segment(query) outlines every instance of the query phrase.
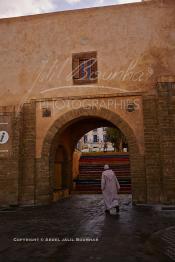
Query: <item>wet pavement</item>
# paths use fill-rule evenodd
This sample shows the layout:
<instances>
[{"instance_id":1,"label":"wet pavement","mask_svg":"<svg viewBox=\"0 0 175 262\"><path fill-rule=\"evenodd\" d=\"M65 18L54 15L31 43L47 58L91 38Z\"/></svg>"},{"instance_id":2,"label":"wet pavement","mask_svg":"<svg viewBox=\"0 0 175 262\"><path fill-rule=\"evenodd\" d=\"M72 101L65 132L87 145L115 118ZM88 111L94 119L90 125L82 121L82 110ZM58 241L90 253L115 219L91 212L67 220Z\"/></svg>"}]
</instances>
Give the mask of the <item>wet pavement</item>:
<instances>
[{"instance_id":1,"label":"wet pavement","mask_svg":"<svg viewBox=\"0 0 175 262\"><path fill-rule=\"evenodd\" d=\"M104 211L102 195L73 195L72 197L58 202L50 206L38 207L27 207L0 211L0 261L5 262L21 262L25 261L34 262L60 262L98 261L111 262L115 261L124 262L147 261L154 262L160 261L161 262L175 261L175 211L163 211L149 207L135 207L131 205L131 196L120 196L121 207L119 216L106 215Z\"/></svg>"}]
</instances>

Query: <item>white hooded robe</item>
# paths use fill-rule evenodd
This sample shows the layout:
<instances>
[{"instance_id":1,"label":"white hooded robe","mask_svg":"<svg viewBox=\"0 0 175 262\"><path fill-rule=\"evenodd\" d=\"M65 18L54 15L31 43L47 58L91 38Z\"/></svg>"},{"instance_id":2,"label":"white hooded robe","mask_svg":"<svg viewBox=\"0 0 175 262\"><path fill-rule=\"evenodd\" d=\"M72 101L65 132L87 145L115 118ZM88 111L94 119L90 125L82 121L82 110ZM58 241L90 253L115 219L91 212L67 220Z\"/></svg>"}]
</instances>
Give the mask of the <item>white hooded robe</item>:
<instances>
[{"instance_id":1,"label":"white hooded robe","mask_svg":"<svg viewBox=\"0 0 175 262\"><path fill-rule=\"evenodd\" d=\"M110 209L115 207L119 205L118 198L118 192L120 188L120 186L117 178L112 170L108 169L109 170L105 170L102 174L101 183L101 187L104 199L105 206L106 210L110 210Z\"/></svg>"}]
</instances>

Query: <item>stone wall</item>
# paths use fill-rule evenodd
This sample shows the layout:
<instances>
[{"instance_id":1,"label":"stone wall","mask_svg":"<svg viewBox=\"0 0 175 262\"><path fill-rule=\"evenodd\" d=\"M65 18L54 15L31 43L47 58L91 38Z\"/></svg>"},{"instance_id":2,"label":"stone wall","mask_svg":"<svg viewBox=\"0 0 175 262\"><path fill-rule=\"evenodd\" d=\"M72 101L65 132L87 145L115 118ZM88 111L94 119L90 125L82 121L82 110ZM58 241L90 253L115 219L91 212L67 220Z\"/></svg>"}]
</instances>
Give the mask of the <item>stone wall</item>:
<instances>
[{"instance_id":1,"label":"stone wall","mask_svg":"<svg viewBox=\"0 0 175 262\"><path fill-rule=\"evenodd\" d=\"M160 159L160 146L159 127L157 115L157 100L156 96L147 96L143 97L143 103L144 125L144 129L145 151L145 167L146 173L147 195L147 201L153 203L158 203L161 199L162 190L161 185L162 180L161 182L162 173Z\"/></svg>"},{"instance_id":2,"label":"stone wall","mask_svg":"<svg viewBox=\"0 0 175 262\"><path fill-rule=\"evenodd\" d=\"M84 109L68 112L64 114L55 121L49 130L43 142L41 158L36 158L36 101L29 103L25 103L20 113L1 108L1 118L8 117L11 129L9 129L10 138L9 143L9 154L0 154L0 205L14 205L19 204L24 205L43 204L50 203L52 199L52 181L50 169L50 165L54 160L54 155L51 154L51 147L55 142L55 136L59 133L62 142L65 132L64 126L73 131L68 134L66 141L69 141L68 145L71 152L72 148L71 141L74 141L74 137L76 133L76 127L75 123L71 125L72 121L79 117L84 118L92 116L98 120L100 117L104 117L105 121L109 121L123 130L129 140L133 195L133 203L156 203L175 204L175 119L175 82L159 82L155 88L156 92L155 95L143 95L143 112L144 134L144 152L140 154L137 140L129 125L120 117L114 112L108 111L105 109ZM67 170L71 174L72 163L70 158L66 165ZM81 122L78 122L79 129L85 127L85 123L81 128ZM70 135L70 142L68 139Z\"/></svg>"},{"instance_id":3,"label":"stone wall","mask_svg":"<svg viewBox=\"0 0 175 262\"><path fill-rule=\"evenodd\" d=\"M27 205L34 204L35 202L35 194L36 178L35 167L36 161L35 163L36 133L36 114L35 103L27 103L23 105L22 114L22 120L21 118L22 126L22 137L20 143L21 141L21 148L20 152L21 160L22 173L20 186L20 204Z\"/></svg>"},{"instance_id":4,"label":"stone wall","mask_svg":"<svg viewBox=\"0 0 175 262\"><path fill-rule=\"evenodd\" d=\"M157 88L157 96L144 96L143 101L144 127L145 151L145 168L146 172L147 194L147 201L151 203L175 203L175 119L175 84L171 82L165 82L163 83L158 83Z\"/></svg>"},{"instance_id":5,"label":"stone wall","mask_svg":"<svg viewBox=\"0 0 175 262\"><path fill-rule=\"evenodd\" d=\"M160 141L160 161L162 173L163 193L163 201L166 203L175 203L175 82L165 82L161 83L158 83L158 112L159 131Z\"/></svg>"},{"instance_id":6,"label":"stone wall","mask_svg":"<svg viewBox=\"0 0 175 262\"><path fill-rule=\"evenodd\" d=\"M67 125L78 118L94 117L101 118L121 128L129 140L130 144L133 202L138 203L175 203L175 93L174 80L157 81L159 76L175 76L174 55L174 37L173 33L175 6L175 0L162 0L130 4L54 13L7 19L0 19L0 47L1 51L0 62L0 87L1 93L0 102L4 107L0 109L2 119L8 116L9 122L10 138L7 145L1 145L0 160L0 205L11 204L34 205L32 204L50 203L52 196L52 175L51 168L54 164L54 154L50 154L51 145L55 143L54 138ZM74 85L72 78L72 57L74 53L88 52L97 51L98 75L98 82L91 85ZM83 124L80 122L80 129L75 120L74 132L67 132L67 139L66 146L71 152L77 140L77 127L84 134ZM137 99L140 110L130 113L121 107L122 95L127 99ZM117 100L110 108L105 105L98 110L90 106L94 100L104 103L108 100ZM45 101L55 113L49 118L42 118L42 108ZM20 113L4 106L18 106L25 102ZM69 156L67 164L67 173L71 173L72 160ZM85 104L81 101L88 103L75 111L75 103ZM85 31L84 24L88 25ZM85 107L91 108L89 112Z\"/></svg>"},{"instance_id":7,"label":"stone wall","mask_svg":"<svg viewBox=\"0 0 175 262\"><path fill-rule=\"evenodd\" d=\"M72 175L73 179L76 179L78 177L79 173L79 161L81 156L81 152L77 150L75 152L74 150L73 157L73 166Z\"/></svg>"},{"instance_id":8,"label":"stone wall","mask_svg":"<svg viewBox=\"0 0 175 262\"><path fill-rule=\"evenodd\" d=\"M11 128L11 129L9 133L9 140L11 140L11 146L8 153L0 156L0 206L7 205L17 205L19 202L19 187L21 170L20 167L20 154L19 149L20 151L21 120L21 116L20 114L16 115L14 111L8 110L8 108L1 108L1 111L0 116L4 118L5 117L9 118L8 119L8 125L10 122Z\"/></svg>"}]
</instances>

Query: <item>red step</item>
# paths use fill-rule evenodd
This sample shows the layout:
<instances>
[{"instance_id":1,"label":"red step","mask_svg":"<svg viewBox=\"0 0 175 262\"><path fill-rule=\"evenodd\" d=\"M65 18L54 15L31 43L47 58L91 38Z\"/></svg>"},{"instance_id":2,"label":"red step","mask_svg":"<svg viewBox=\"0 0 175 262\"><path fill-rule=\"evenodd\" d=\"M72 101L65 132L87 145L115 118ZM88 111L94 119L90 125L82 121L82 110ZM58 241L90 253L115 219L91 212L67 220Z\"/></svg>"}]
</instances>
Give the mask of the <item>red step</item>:
<instances>
[{"instance_id":1,"label":"red step","mask_svg":"<svg viewBox=\"0 0 175 262\"><path fill-rule=\"evenodd\" d=\"M98 180L100 181L102 173L104 169L104 164L108 164L113 169L117 176L120 182L121 190L120 188L120 193L126 193L130 194L131 192L131 180L129 164L129 157L123 153L121 154L112 154L110 159L110 154L106 159L106 155L99 154L99 155L95 154L93 157L93 154L81 157L80 160L79 174L78 181L76 184L75 192L101 193L100 183L99 185L95 180L93 185L93 181L91 181L88 185L87 181L93 180L97 179ZM85 182L82 180L86 180Z\"/></svg>"}]
</instances>

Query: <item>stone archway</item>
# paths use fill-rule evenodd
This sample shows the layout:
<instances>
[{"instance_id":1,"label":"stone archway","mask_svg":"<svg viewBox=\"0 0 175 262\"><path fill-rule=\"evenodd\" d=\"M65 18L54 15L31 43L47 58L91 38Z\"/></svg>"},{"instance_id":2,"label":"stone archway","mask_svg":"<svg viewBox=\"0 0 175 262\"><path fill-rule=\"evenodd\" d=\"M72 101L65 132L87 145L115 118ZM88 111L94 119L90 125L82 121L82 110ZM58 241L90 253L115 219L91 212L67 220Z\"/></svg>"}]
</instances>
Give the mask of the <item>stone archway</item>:
<instances>
[{"instance_id":1,"label":"stone archway","mask_svg":"<svg viewBox=\"0 0 175 262\"><path fill-rule=\"evenodd\" d=\"M41 157L37 163L37 176L36 199L36 203L47 203L51 201L51 190L52 180L51 167L53 160L55 148L54 146L56 140L64 129L74 122L87 117L97 117L108 121L119 128L123 132L126 137L128 141L130 154L131 171L132 181L132 185L133 203L147 203L147 193L145 173L144 159L144 155L140 152L136 137L133 131L126 121L125 121L118 115L116 113L104 108L98 108L94 107L92 108L82 108L70 111L64 114L58 119L54 123L48 131L43 143Z\"/></svg>"}]
</instances>

